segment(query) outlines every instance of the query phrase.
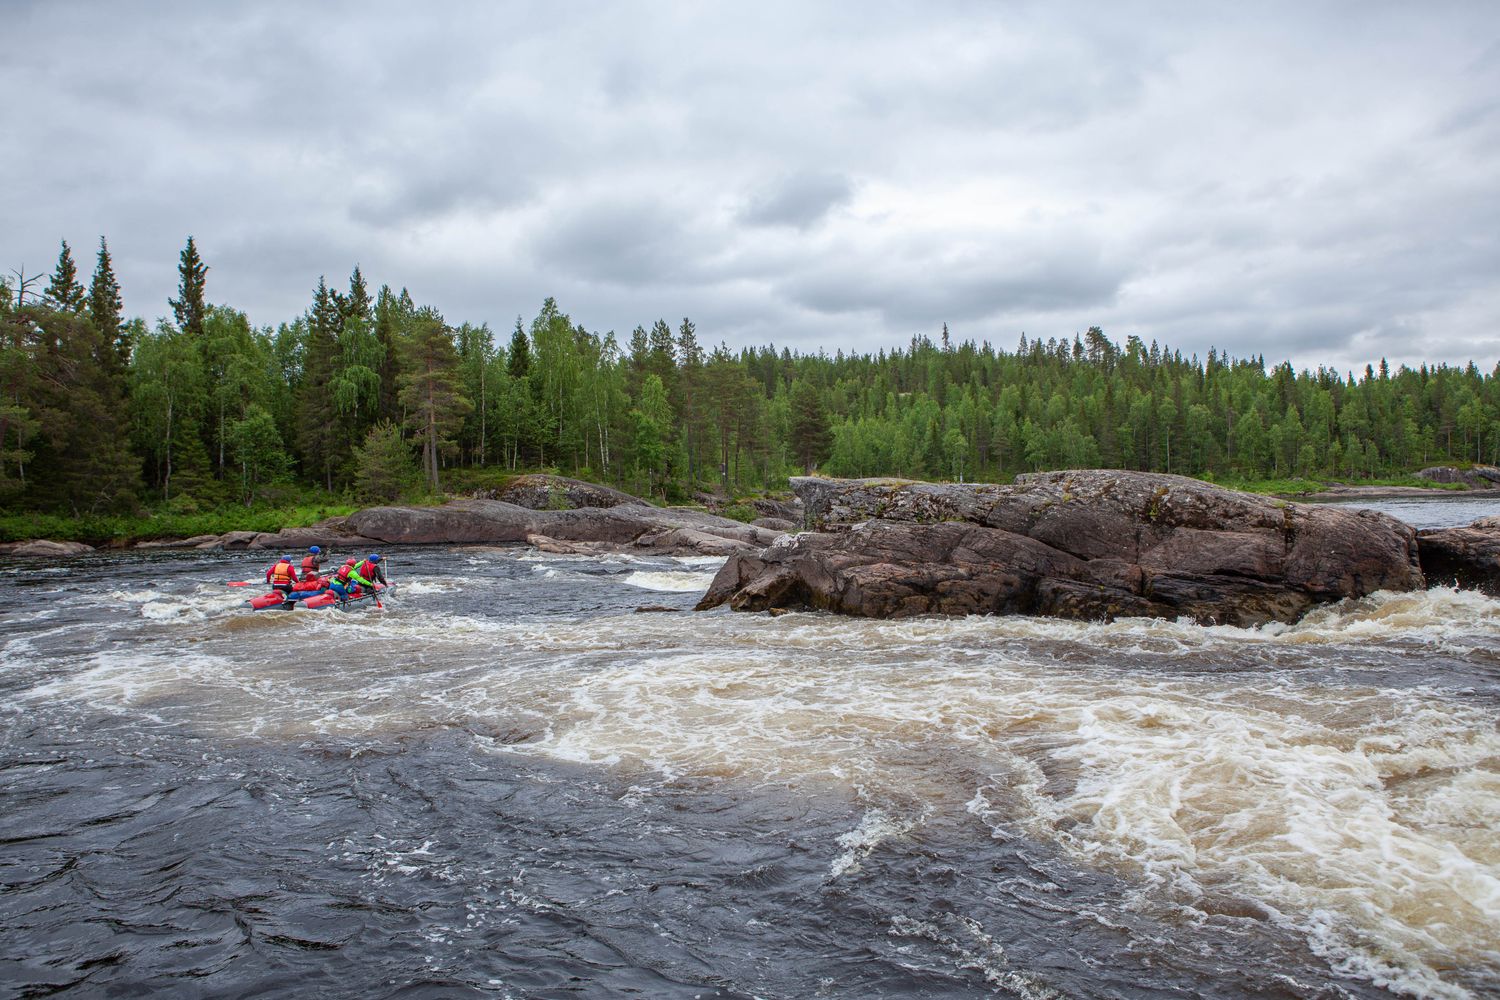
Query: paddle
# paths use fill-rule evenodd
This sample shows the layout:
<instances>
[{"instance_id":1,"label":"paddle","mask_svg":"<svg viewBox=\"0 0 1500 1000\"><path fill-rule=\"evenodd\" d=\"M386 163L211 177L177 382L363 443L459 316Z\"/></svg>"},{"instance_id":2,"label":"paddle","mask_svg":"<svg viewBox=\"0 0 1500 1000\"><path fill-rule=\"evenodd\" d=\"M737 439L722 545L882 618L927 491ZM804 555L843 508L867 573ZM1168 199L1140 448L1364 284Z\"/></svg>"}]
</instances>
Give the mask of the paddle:
<instances>
[{"instance_id":1,"label":"paddle","mask_svg":"<svg viewBox=\"0 0 1500 1000\"><path fill-rule=\"evenodd\" d=\"M258 586L258 584L253 581L229 581L224 584L230 587Z\"/></svg>"}]
</instances>

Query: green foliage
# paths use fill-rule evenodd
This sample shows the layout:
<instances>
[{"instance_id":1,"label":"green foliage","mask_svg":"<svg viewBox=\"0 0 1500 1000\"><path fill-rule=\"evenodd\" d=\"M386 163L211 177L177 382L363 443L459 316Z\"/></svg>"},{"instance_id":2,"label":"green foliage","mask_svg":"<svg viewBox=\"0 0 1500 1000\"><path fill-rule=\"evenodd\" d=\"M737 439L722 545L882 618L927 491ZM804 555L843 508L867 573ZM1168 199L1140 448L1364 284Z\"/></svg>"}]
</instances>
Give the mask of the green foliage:
<instances>
[{"instance_id":1,"label":"green foliage","mask_svg":"<svg viewBox=\"0 0 1500 1000\"><path fill-rule=\"evenodd\" d=\"M403 440L400 429L390 422L381 422L369 431L364 442L355 452L355 494L362 501L390 502L400 499L414 488L419 477L410 446Z\"/></svg>"},{"instance_id":2,"label":"green foliage","mask_svg":"<svg viewBox=\"0 0 1500 1000\"><path fill-rule=\"evenodd\" d=\"M0 284L0 501L15 511L68 511L83 520L140 502L184 504L212 513L232 503L256 510L294 498L308 487L384 497L499 488L517 470L544 467L679 503L712 482L726 495L784 486L788 476L815 468L839 476L1007 481L1020 470L1105 467L1180 473L1294 495L1329 481L1422 485L1409 474L1427 465L1500 462L1500 373L1467 366L1367 367L1362 375L1267 365L1262 358L1192 357L1132 337L1116 346L1096 326L1076 339L1027 340L1008 352L948 332L940 346L919 335L899 349L852 355L704 346L691 319L635 326L623 351L613 333L586 331L549 298L529 325L521 318L503 345L482 325L447 325L440 314L383 284L373 300L358 266L341 293L320 279L307 312L273 329L253 329L243 313L204 300L206 266L191 237L179 258L173 323L126 320L105 241L86 296L65 243L46 297ZM418 447L425 486L405 480Z\"/></svg>"},{"instance_id":3,"label":"green foliage","mask_svg":"<svg viewBox=\"0 0 1500 1000\"><path fill-rule=\"evenodd\" d=\"M717 512L720 516L745 523L753 521L760 517L753 507L747 504L737 503L720 508Z\"/></svg>"}]
</instances>

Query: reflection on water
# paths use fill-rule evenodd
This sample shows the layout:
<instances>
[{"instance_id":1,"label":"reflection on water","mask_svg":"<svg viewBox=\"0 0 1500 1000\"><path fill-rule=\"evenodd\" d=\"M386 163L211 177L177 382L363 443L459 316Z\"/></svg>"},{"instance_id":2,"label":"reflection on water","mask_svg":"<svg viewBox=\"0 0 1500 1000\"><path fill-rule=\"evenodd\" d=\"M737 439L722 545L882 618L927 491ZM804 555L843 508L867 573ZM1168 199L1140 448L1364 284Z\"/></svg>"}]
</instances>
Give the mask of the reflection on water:
<instances>
[{"instance_id":1,"label":"reflection on water","mask_svg":"<svg viewBox=\"0 0 1500 1000\"><path fill-rule=\"evenodd\" d=\"M1097 624L1010 617L875 622L808 615L688 614L714 567L680 560L546 558L501 550L426 550L403 557L404 573L385 612L245 612L217 581L248 572L201 556L98 559L84 582L22 574L0 599L6 825L28 862L0 939L54 950L84 983L162 983L163 954L97 940L34 931L43 912L199 940L202 905L164 899L142 914L128 900L160 882L144 858L105 890L74 882L79 858L173 831L183 864L219 869L215 901L260 895L261 946L207 948L193 972L231 993L299 964L264 934L315 942L359 965L403 926L424 942L409 954L371 959L385 982L411 982L432 963L442 982L526 997L589 982L602 994L694 995L1221 996L1482 995L1500 988L1500 603L1471 592L1386 593L1318 611L1297 625L1241 629L1144 620ZM234 863L248 851L279 876L270 889ZM340 930L336 900L358 909L370 938ZM634 614L642 598L682 614ZM527 978L531 968L567 970L561 980Z\"/></svg>"}]
</instances>

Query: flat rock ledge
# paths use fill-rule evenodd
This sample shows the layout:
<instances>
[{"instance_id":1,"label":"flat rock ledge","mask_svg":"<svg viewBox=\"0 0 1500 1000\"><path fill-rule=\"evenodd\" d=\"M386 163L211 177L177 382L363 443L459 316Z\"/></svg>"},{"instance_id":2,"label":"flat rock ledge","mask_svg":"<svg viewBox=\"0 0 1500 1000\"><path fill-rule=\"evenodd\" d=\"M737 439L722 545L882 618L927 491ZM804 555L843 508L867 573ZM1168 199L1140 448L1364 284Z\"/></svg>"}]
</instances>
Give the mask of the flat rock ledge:
<instances>
[{"instance_id":1,"label":"flat rock ledge","mask_svg":"<svg viewBox=\"0 0 1500 1000\"><path fill-rule=\"evenodd\" d=\"M761 550L785 533L699 512L634 504L564 510L535 510L496 500L465 499L437 507L376 507L356 512L346 519L346 528L360 536L387 544L470 544L525 543L550 552L586 554L626 551L666 554L730 555L736 552Z\"/></svg>"},{"instance_id":2,"label":"flat rock ledge","mask_svg":"<svg viewBox=\"0 0 1500 1000\"><path fill-rule=\"evenodd\" d=\"M893 480L792 479L812 531L783 537L763 551L737 553L720 570L698 608L704 610L726 604L737 610L807 609L878 618L934 614L1034 614L1089 620L1134 616L1192 619L1200 623L1256 626L1270 621L1293 622L1315 605L1384 590L1405 591L1425 587L1415 528L1377 512L1299 504L1233 491L1181 476L1101 470L1021 475L1014 485L945 485Z\"/></svg>"}]
</instances>

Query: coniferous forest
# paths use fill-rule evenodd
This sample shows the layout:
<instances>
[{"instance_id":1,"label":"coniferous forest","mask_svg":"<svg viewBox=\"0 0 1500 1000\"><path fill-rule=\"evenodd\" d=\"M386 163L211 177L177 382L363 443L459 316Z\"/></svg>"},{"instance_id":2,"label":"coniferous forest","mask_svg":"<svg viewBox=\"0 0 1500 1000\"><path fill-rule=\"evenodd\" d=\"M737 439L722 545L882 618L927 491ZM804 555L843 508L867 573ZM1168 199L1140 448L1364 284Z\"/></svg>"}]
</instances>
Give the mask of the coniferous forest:
<instances>
[{"instance_id":1,"label":"coniferous forest","mask_svg":"<svg viewBox=\"0 0 1500 1000\"><path fill-rule=\"evenodd\" d=\"M1162 471L1233 481L1310 477L1354 481L1405 476L1427 464L1500 462L1500 370L1434 365L1390 370L1382 360L1358 373L1303 369L1209 351L1205 359L1131 337L1119 345L1097 328L1064 339L1020 339L1014 350L950 339L946 326L900 348L860 354L800 354L770 346L735 350L705 342L689 319L638 326L623 336L586 330L548 298L534 318L498 335L486 325L452 324L436 309L386 285L373 292L356 265L346 284L317 280L305 313L274 327L256 328L233 306L211 304L210 271L191 237L180 255L178 293L155 325L125 315L107 244L102 238L87 284L66 241L50 276L13 272L0 285L0 501L7 512L50 512L73 516L281 504L308 494L357 502L428 497L494 485L511 472L546 469L676 501L709 487L731 495L785 485L786 476L815 468L831 475L1006 481L1018 471L1097 466Z\"/></svg>"}]
</instances>

